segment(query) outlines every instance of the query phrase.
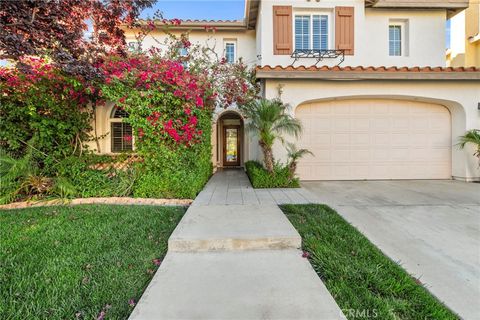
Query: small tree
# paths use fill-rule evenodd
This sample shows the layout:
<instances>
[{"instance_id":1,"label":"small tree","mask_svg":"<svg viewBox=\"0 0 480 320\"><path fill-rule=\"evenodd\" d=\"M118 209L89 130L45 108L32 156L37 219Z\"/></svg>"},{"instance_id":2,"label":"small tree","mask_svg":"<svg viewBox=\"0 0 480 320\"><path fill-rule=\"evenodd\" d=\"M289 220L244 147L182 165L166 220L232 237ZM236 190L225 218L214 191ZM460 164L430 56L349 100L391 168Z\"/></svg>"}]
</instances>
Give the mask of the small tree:
<instances>
[{"instance_id":1,"label":"small tree","mask_svg":"<svg viewBox=\"0 0 480 320\"><path fill-rule=\"evenodd\" d=\"M292 117L288 112L288 105L283 104L280 100L273 100L261 99L249 103L242 108L243 113L249 120L246 126L247 129L257 134L264 157L264 161L266 170L273 174L274 166L274 158L272 148L277 139L283 140L282 134L289 134L298 137L302 131L302 127L300 121Z\"/></svg>"},{"instance_id":2,"label":"small tree","mask_svg":"<svg viewBox=\"0 0 480 320\"><path fill-rule=\"evenodd\" d=\"M292 143L287 143L286 147L289 161L288 162L288 167L291 179L294 178L295 173L297 168L297 164L300 159L307 155L313 155L313 153L307 149L301 148L303 149L298 149L296 145Z\"/></svg>"},{"instance_id":3,"label":"small tree","mask_svg":"<svg viewBox=\"0 0 480 320\"><path fill-rule=\"evenodd\" d=\"M479 166L480 164L480 130L478 129L473 129L468 131L464 134L464 135L460 137L460 141L459 145L461 149L465 148L466 145L470 143L474 145L476 149L473 155L477 157L479 160Z\"/></svg>"}]
</instances>

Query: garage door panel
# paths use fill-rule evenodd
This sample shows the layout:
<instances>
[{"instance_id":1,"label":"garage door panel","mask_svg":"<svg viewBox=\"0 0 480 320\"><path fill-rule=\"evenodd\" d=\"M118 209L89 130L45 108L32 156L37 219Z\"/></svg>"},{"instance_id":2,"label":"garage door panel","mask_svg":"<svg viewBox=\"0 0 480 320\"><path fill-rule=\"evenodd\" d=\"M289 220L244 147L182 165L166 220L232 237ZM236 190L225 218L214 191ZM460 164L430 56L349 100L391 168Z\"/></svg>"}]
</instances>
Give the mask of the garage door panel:
<instances>
[{"instance_id":1,"label":"garage door panel","mask_svg":"<svg viewBox=\"0 0 480 320\"><path fill-rule=\"evenodd\" d=\"M304 111L302 106L297 108L296 115L304 125L304 133L299 146L311 150L315 156L302 159L299 164L298 173L302 180L399 179L451 179L451 144L450 113L445 107L426 103L379 99L375 100L337 101L325 103L311 103Z\"/></svg>"}]
</instances>

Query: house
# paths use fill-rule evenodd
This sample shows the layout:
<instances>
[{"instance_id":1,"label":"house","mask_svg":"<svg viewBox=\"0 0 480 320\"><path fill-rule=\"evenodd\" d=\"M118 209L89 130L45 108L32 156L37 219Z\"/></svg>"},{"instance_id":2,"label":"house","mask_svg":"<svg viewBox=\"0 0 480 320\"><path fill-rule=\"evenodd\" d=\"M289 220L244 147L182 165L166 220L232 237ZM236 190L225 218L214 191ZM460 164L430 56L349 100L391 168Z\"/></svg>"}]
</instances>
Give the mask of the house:
<instances>
[{"instance_id":1,"label":"house","mask_svg":"<svg viewBox=\"0 0 480 320\"><path fill-rule=\"evenodd\" d=\"M190 31L190 42L213 42L218 53L233 61L240 58L256 67L257 78L261 81L262 95L268 99L279 98L292 106L291 113L303 123L304 131L297 143L315 153L299 162L298 172L302 180L426 179L458 179L467 181L480 180L480 169L471 149L461 150L456 147L459 136L469 129L480 128L480 70L473 68L446 68L445 53L446 21L469 6L466 0L421 1L405 0L348 0L334 1L312 0L246 0L245 18L240 21L185 21L172 32ZM217 110L215 117L212 161L216 167L240 166L249 159L262 159L256 139L245 132L243 116L234 108ZM112 128L112 134L103 141L106 152L122 150L120 113L109 111L97 119L102 134ZM155 45L154 37L163 36L159 30L141 43L144 49ZM276 159L285 160L285 149L279 144L274 149ZM204 25L215 27L216 33L206 33ZM127 31L127 41L134 41L133 31Z\"/></svg>"},{"instance_id":2,"label":"house","mask_svg":"<svg viewBox=\"0 0 480 320\"><path fill-rule=\"evenodd\" d=\"M450 20L451 46L447 52L447 66L457 67L460 66L473 66L480 67L480 3L477 1L470 0L468 8L454 16Z\"/></svg>"}]
</instances>

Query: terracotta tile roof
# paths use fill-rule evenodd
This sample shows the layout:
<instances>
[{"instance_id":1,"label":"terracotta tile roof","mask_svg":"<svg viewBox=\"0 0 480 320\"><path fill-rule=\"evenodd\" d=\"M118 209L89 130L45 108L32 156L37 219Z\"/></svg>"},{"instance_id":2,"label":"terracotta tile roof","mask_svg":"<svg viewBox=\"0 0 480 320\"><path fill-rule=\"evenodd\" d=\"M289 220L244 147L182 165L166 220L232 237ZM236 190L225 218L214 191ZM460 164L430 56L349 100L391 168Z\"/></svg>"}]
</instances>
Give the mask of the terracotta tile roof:
<instances>
[{"instance_id":1,"label":"terracotta tile roof","mask_svg":"<svg viewBox=\"0 0 480 320\"><path fill-rule=\"evenodd\" d=\"M183 23L187 24L192 23L206 23L204 24L213 23L241 23L244 21L242 20L218 20L198 19L177 19L180 20L182 24ZM161 24L163 23L162 19L153 19L154 22L157 23ZM151 21L147 19L140 19L139 22L141 23L145 23L149 21Z\"/></svg>"},{"instance_id":2,"label":"terracotta tile roof","mask_svg":"<svg viewBox=\"0 0 480 320\"><path fill-rule=\"evenodd\" d=\"M169 24L171 29L205 29L206 27L213 28L221 30L233 30L231 29L240 30L247 30L247 25L245 20L210 20L176 19L180 21L180 24ZM147 20L149 19L142 19L137 22L144 25L152 21L157 26L162 26L166 24L166 21L159 19Z\"/></svg>"},{"instance_id":3,"label":"terracotta tile roof","mask_svg":"<svg viewBox=\"0 0 480 320\"><path fill-rule=\"evenodd\" d=\"M422 80L480 80L480 68L470 67L407 67L388 67L382 66L378 67L370 66L347 66L343 67L337 66L312 66L308 67L304 66L286 66L288 67L264 65L256 68L257 74L257 78L286 78L284 77L303 78L334 79L371 79Z\"/></svg>"},{"instance_id":4,"label":"terracotta tile roof","mask_svg":"<svg viewBox=\"0 0 480 320\"><path fill-rule=\"evenodd\" d=\"M344 71L349 72L349 71L372 72L480 72L480 68L472 67L421 67L417 66L413 67L396 67L394 66L390 67L380 66L382 67L366 66L344 66L346 67L335 66L331 67L327 66L312 66L308 67L302 66L296 66L298 67L291 66L283 67L279 65L273 67L269 65L267 65L260 67L259 65L256 69L260 71L329 71L337 71L341 72Z\"/></svg>"}]
</instances>

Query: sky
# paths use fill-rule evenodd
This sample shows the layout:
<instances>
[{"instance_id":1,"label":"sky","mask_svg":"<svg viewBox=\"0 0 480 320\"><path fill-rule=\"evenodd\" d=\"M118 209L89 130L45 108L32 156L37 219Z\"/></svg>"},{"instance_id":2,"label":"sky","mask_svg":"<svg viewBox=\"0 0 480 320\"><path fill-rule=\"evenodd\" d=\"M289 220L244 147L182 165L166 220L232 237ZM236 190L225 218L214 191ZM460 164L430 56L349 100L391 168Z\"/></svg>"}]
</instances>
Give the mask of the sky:
<instances>
[{"instance_id":1,"label":"sky","mask_svg":"<svg viewBox=\"0 0 480 320\"><path fill-rule=\"evenodd\" d=\"M142 18L149 18L153 17L154 12L158 10L162 11L164 17L170 19L174 18L185 19L230 20L236 20L244 18L244 12L245 0L158 0L154 7L144 10L141 15Z\"/></svg>"}]
</instances>

